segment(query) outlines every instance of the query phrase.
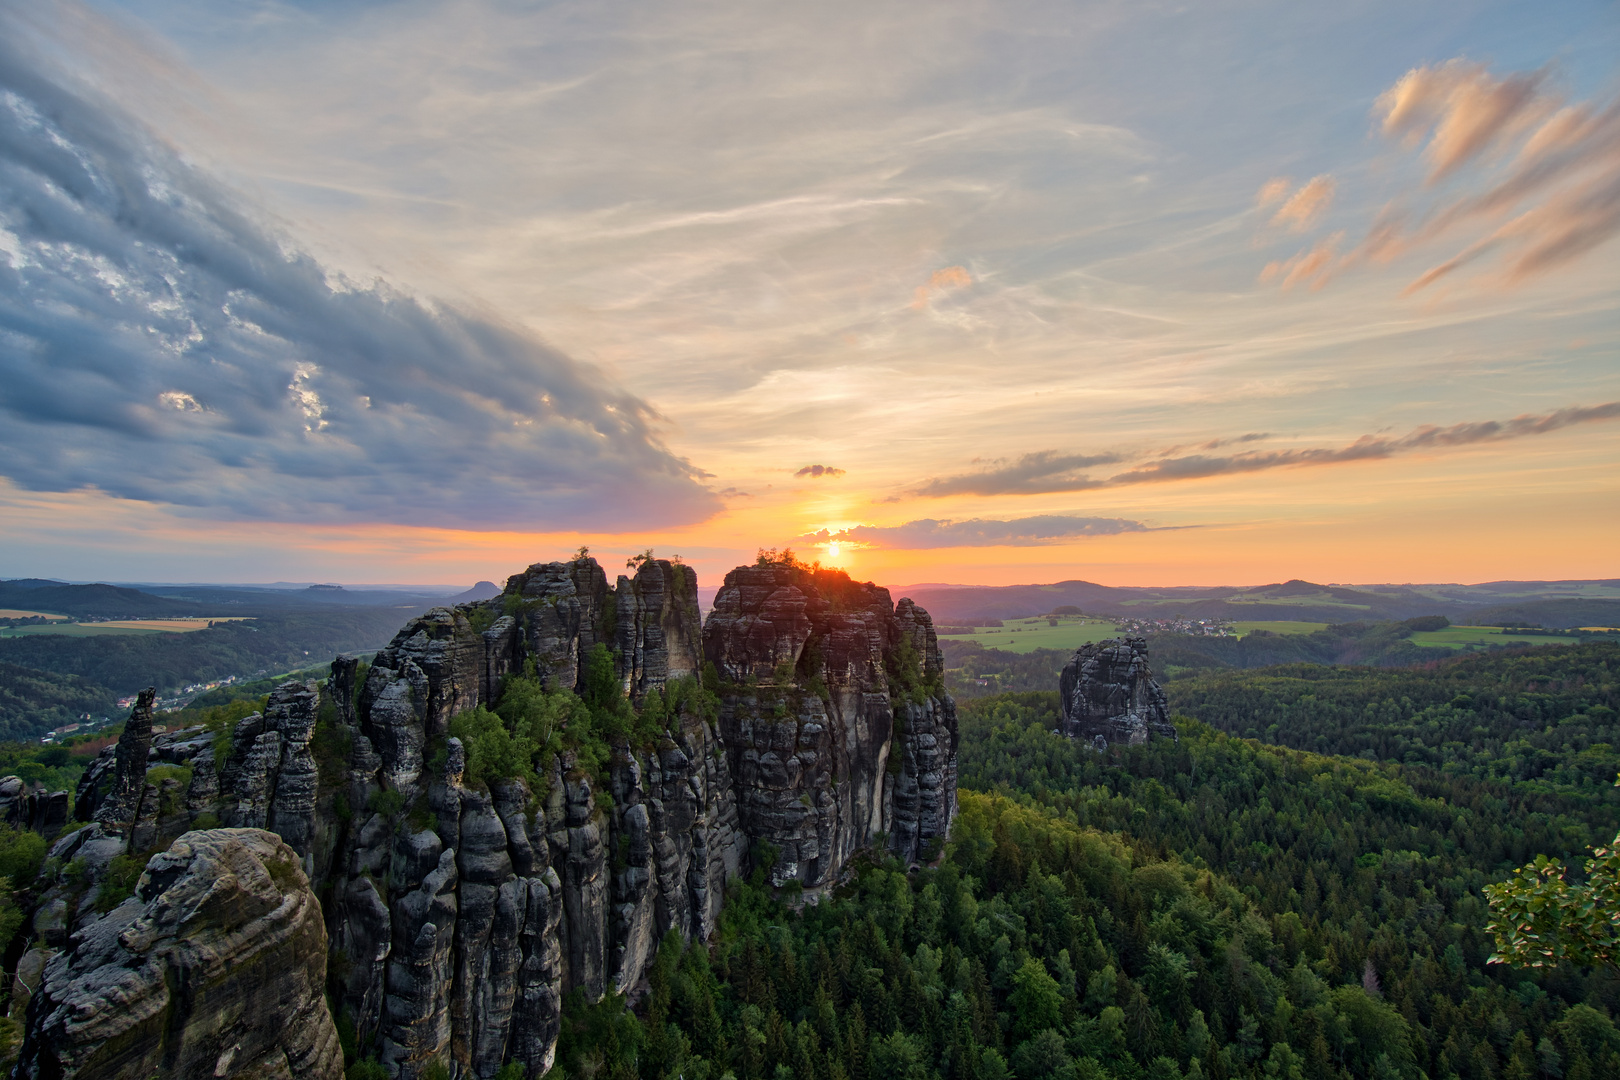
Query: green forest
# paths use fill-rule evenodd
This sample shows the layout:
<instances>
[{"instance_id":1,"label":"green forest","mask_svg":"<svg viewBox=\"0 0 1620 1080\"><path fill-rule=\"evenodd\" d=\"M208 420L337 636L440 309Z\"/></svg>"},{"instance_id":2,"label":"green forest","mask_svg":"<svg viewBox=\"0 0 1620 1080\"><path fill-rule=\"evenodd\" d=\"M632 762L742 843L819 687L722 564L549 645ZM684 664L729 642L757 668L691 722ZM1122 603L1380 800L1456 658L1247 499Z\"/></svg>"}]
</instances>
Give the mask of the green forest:
<instances>
[{"instance_id":1,"label":"green forest","mask_svg":"<svg viewBox=\"0 0 1620 1080\"><path fill-rule=\"evenodd\" d=\"M1573 862L1620 827L1610 744L1618 647L1593 645L1477 654L1423 669L1307 668L1230 671L1187 680L1178 739L1099 753L1051 733L1059 705L1053 690L961 701L961 812L941 862L915 872L874 858L837 895L798 911L755 879L735 885L710 948L666 941L640 1003L569 1001L555 1075L754 1080L1222 1078L1590 1078L1620 1076L1620 978L1608 968L1519 969L1492 963L1484 887L1541 853ZM1330 749L1327 754L1240 737L1255 730L1268 739ZM1534 766L1493 767L1495 754Z\"/></svg>"}]
</instances>

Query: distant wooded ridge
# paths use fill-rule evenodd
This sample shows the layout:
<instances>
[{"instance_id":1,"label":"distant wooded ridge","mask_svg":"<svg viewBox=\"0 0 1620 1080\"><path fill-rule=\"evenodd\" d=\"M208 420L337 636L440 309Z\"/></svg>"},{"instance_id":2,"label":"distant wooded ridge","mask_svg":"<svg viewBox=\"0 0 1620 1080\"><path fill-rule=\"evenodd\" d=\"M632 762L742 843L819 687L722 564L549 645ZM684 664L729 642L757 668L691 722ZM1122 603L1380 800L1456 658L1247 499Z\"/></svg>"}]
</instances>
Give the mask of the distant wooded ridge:
<instances>
[{"instance_id":1,"label":"distant wooded ridge","mask_svg":"<svg viewBox=\"0 0 1620 1080\"><path fill-rule=\"evenodd\" d=\"M973 625L975 620L1021 618L1045 614L1064 606L1091 614L1142 619L1222 619L1234 621L1276 619L1331 623L1399 621L1425 615L1444 615L1461 624L1563 627L1620 626L1620 579L1539 582L1509 581L1469 585L1382 586L1353 588L1294 580L1261 586L1197 587L1115 587L1077 580L1046 584L993 587L938 585L913 586L891 591L911 598L930 613L936 624Z\"/></svg>"}]
</instances>

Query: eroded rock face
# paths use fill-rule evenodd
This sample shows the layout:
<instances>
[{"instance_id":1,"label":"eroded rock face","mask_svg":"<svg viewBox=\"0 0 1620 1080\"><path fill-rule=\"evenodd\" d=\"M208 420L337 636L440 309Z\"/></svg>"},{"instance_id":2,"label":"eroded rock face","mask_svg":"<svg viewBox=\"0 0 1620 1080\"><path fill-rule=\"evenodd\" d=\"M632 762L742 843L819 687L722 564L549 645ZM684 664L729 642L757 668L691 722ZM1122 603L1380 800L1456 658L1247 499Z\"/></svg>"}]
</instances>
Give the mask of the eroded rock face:
<instances>
[{"instance_id":1,"label":"eroded rock face","mask_svg":"<svg viewBox=\"0 0 1620 1080\"><path fill-rule=\"evenodd\" d=\"M187 1078L246 1076L339 1080L343 1073L342 1052L323 994L327 963L327 940L320 907L294 851L273 834L255 829L222 829L188 833L150 860L133 896L71 935L66 948L44 963L43 979L30 1004L30 1021L19 1065L20 1076L144 1080L152 1076Z\"/></svg>"},{"instance_id":2,"label":"eroded rock face","mask_svg":"<svg viewBox=\"0 0 1620 1080\"><path fill-rule=\"evenodd\" d=\"M701 624L695 602L697 583L695 571L687 566L662 560L649 560L642 563L633 578L620 575L615 592L616 625L615 646L619 654L619 665L628 693L639 703L649 691L662 689L669 679L699 674L702 662Z\"/></svg>"},{"instance_id":3,"label":"eroded rock face","mask_svg":"<svg viewBox=\"0 0 1620 1080\"><path fill-rule=\"evenodd\" d=\"M221 816L228 826L267 829L279 835L303 858L310 854L316 826L317 771L310 745L317 719L319 692L316 684L289 681L272 690L264 713L240 720L233 735L230 756L217 785L226 811ZM195 758L193 783L196 787L195 769L207 769L208 762Z\"/></svg>"},{"instance_id":4,"label":"eroded rock face","mask_svg":"<svg viewBox=\"0 0 1620 1080\"><path fill-rule=\"evenodd\" d=\"M149 687L140 693L115 750L109 789L94 812L94 820L102 824L110 834L122 834L131 828L138 818L146 788L147 759L152 737L152 724L155 690Z\"/></svg>"},{"instance_id":5,"label":"eroded rock face","mask_svg":"<svg viewBox=\"0 0 1620 1080\"><path fill-rule=\"evenodd\" d=\"M18 776L0 777L0 820L20 828L38 832L48 840L53 839L58 835L70 816L72 801L66 791L48 792L41 787L31 791Z\"/></svg>"},{"instance_id":6,"label":"eroded rock face","mask_svg":"<svg viewBox=\"0 0 1620 1080\"><path fill-rule=\"evenodd\" d=\"M1155 737L1178 739L1174 726L1170 723L1165 692L1151 676L1145 640L1138 638L1108 640L1082 646L1063 670L1060 682L1062 717L1060 730L1070 737L1084 740L1103 750L1109 743L1139 744Z\"/></svg>"},{"instance_id":7,"label":"eroded rock face","mask_svg":"<svg viewBox=\"0 0 1620 1080\"><path fill-rule=\"evenodd\" d=\"M669 737L651 751L615 747L606 786L559 754L542 802L519 780L469 787L459 740L445 738L451 716L475 705L493 705L503 680L530 662L548 690L578 688L591 650L600 643L615 650L618 676L636 702L701 668L695 574L688 568L652 559L612 588L594 559L532 566L509 580L505 594L490 601L433 611L407 625L372 662L352 713L334 700L339 721L350 733L344 797L354 814L334 848L329 878L339 1003L391 1073L410 1080L441 1062L460 1075L491 1077L505 1061L518 1061L537 1075L552 1065L563 994L578 988L592 996L635 987L665 932L707 935L715 924L726 875L739 872L745 845L738 832L725 753L711 724L690 710L669 718ZM356 680L353 660L338 658L331 683L335 700Z\"/></svg>"},{"instance_id":8,"label":"eroded rock face","mask_svg":"<svg viewBox=\"0 0 1620 1080\"><path fill-rule=\"evenodd\" d=\"M103 918L94 905L116 856L197 837L273 835L322 897L331 961L327 987L338 1013L354 1025L362 1055L375 1054L392 1077L415 1080L441 1064L457 1077L489 1078L511 1061L538 1075L552 1067L565 993L635 992L666 933L706 939L716 927L727 879L747 870L757 840L775 847L772 878L818 890L837 881L852 853L883 835L904 859L931 857L955 810L955 705L939 687L942 663L927 613L872 586L797 567L744 568L729 576L707 630L701 627L691 569L650 559L612 586L593 559L530 566L495 599L431 611L407 624L364 670L354 657L338 656L325 686L289 682L275 689L263 714L241 719L228 738L198 727L151 738L149 714L90 767L77 795L79 815L98 819L51 848L64 865L76 859L86 873L47 892L35 918L30 967L61 974L34 995L39 1048L65 1044L62 987L144 961L140 943L114 945L169 877ZM621 689L640 708L658 708L666 730L653 744L613 744L607 765L557 753L537 793L520 780L468 781L465 747L448 733L457 713L496 703L504 679L530 666L550 691L579 689L596 646L611 647ZM251 881L217 924L261 925ZM135 1047L147 1036L138 1016L127 1030L105 1019L95 1030ZM709 660L720 677L720 707L697 689ZM221 1076L269 1051L244 1043ZM237 829L186 833L206 813ZM72 1069L94 1059L87 1033ZM222 1001L253 993L226 986Z\"/></svg>"},{"instance_id":9,"label":"eroded rock face","mask_svg":"<svg viewBox=\"0 0 1620 1080\"><path fill-rule=\"evenodd\" d=\"M733 767L740 825L744 833L777 849L770 876L778 886L794 879L813 892L837 882L849 857L884 833L901 858L916 860L947 831L955 806L956 706L941 684L942 660L929 616L906 599L896 608L885 589L854 582L839 571L811 571L799 566L760 566L735 569L727 577L704 629L704 652L722 678L721 730Z\"/></svg>"}]
</instances>

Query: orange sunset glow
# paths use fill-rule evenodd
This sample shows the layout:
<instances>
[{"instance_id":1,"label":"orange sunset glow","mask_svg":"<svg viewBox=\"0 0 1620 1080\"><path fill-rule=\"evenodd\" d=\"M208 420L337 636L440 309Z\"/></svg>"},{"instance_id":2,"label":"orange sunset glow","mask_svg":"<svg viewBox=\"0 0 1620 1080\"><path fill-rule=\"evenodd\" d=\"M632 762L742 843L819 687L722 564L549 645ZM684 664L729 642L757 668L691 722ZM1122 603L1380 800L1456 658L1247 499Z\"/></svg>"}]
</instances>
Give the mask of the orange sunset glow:
<instances>
[{"instance_id":1,"label":"orange sunset glow","mask_svg":"<svg viewBox=\"0 0 1620 1080\"><path fill-rule=\"evenodd\" d=\"M10 111L18 141L41 148L0 180L0 550L9 576L214 581L331 580L432 584L492 579L587 546L608 564L650 548L693 564L705 585L773 546L884 584L1085 581L1137 585L1597 578L1617 573L1620 221L1603 198L1619 177L1612 15L1576 4L1530 34L1507 12L1442 26L1417 11L1300 24L1280 51L1262 14L1028 12L1032 34L1010 37L988 13L950 5L926 25L874 16L852 46L835 11L717 13L674 4L646 14L364 4L248 16L132 0L8 9Z\"/></svg>"}]
</instances>

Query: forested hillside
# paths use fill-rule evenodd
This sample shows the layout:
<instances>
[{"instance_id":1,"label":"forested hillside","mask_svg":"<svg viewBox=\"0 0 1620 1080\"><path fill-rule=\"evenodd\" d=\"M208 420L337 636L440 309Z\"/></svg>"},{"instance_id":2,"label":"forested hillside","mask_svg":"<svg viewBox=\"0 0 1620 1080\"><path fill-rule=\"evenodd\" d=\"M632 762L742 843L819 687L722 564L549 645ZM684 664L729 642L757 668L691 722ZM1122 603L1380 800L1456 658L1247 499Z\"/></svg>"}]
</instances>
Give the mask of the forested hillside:
<instances>
[{"instance_id":1,"label":"forested hillside","mask_svg":"<svg viewBox=\"0 0 1620 1080\"><path fill-rule=\"evenodd\" d=\"M378 648L389 640L402 622L401 612L389 609L351 608L313 614L264 615L249 621L221 623L208 629L182 634L123 635L74 638L44 634L0 640L0 660L38 669L78 676L124 695L151 684L161 690L235 674L247 674L264 669L287 670L343 652Z\"/></svg>"},{"instance_id":2,"label":"forested hillside","mask_svg":"<svg viewBox=\"0 0 1620 1080\"><path fill-rule=\"evenodd\" d=\"M319 612L263 615L248 621L226 622L195 632L73 636L46 634L0 639L0 740L28 740L81 714L113 715L115 699L153 685L166 694L191 684L259 673L277 673L328 661L336 653L375 650L388 642L404 620L401 611L386 608L337 607Z\"/></svg>"},{"instance_id":3,"label":"forested hillside","mask_svg":"<svg viewBox=\"0 0 1620 1080\"><path fill-rule=\"evenodd\" d=\"M1537 779L1558 790L1606 788L1620 768L1620 644L1591 641L1577 646L1518 649L1463 656L1423 668L1384 670L1361 667L1298 665L1254 671L1206 673L1167 684L1173 708L1228 732L1301 749L1428 765L1451 772L1524 781Z\"/></svg>"},{"instance_id":4,"label":"forested hillside","mask_svg":"<svg viewBox=\"0 0 1620 1080\"><path fill-rule=\"evenodd\" d=\"M1098 752L1054 734L1059 701L1052 690L961 702L961 813L941 865L906 875L895 865L870 865L834 899L796 914L755 883L734 890L713 951L667 943L637 1018L614 1000L593 1008L572 1002L558 1060L566 1076L881 1078L1364 1078L1620 1077L1620 979L1606 970L1525 971L1491 964L1482 886L1542 852L1575 861L1620 826L1611 755L1614 645L1465 656L1434 671L1294 668L1190 678L1184 704L1242 731L1266 718L1267 737L1336 738L1356 754L1417 753L1411 764L1318 754L1235 737L1184 715L1180 740ZM1536 770L1486 768L1516 730L1535 735ZM1365 725L1390 742L1363 741Z\"/></svg>"},{"instance_id":5,"label":"forested hillside","mask_svg":"<svg viewBox=\"0 0 1620 1080\"><path fill-rule=\"evenodd\" d=\"M0 741L29 738L39 732L71 722L84 714L111 715L115 707L116 695L104 687L77 677L0 662Z\"/></svg>"}]
</instances>

